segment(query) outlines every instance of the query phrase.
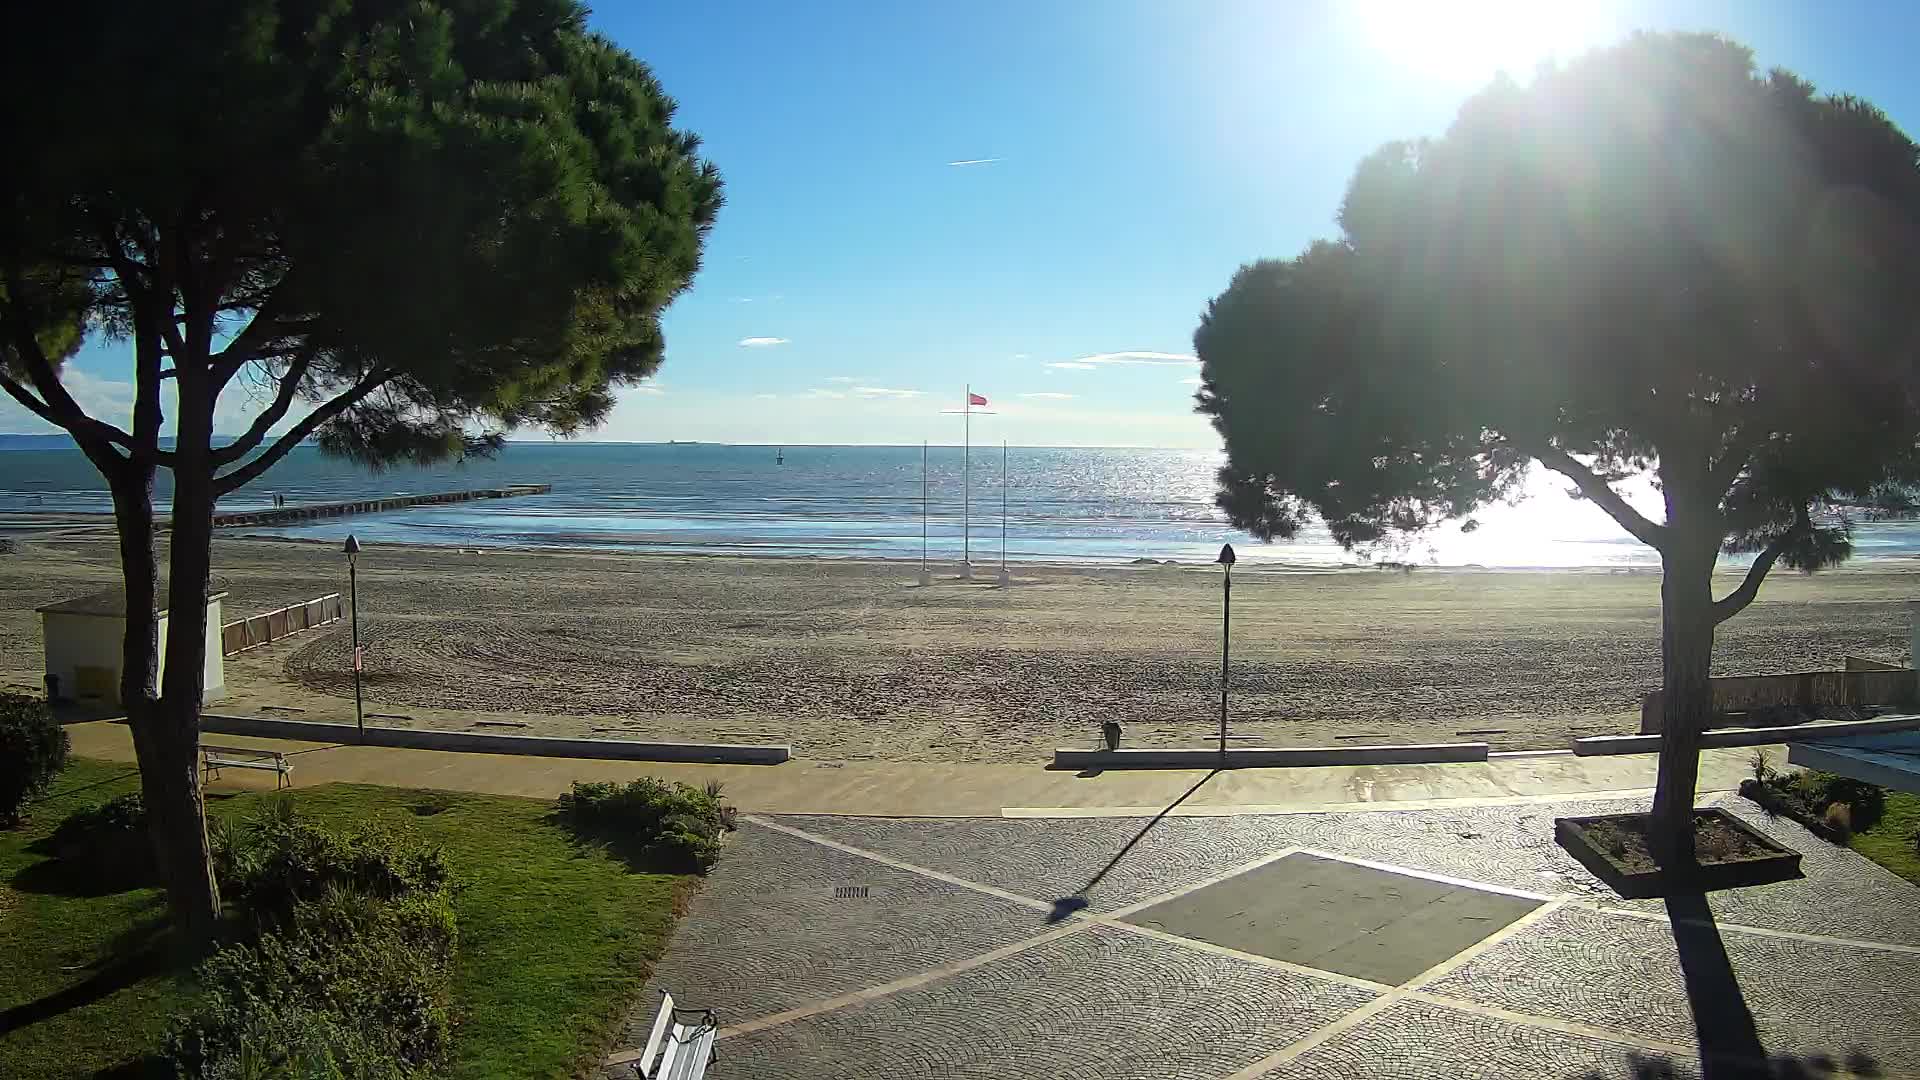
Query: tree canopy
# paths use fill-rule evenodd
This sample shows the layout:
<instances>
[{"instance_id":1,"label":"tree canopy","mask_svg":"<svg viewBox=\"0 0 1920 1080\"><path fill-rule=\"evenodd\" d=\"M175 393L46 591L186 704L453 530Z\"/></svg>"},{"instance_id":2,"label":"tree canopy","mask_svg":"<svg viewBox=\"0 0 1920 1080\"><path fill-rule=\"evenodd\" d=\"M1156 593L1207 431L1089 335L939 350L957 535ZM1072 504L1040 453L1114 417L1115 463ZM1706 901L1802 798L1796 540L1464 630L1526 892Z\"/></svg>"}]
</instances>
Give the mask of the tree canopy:
<instances>
[{"instance_id":1,"label":"tree canopy","mask_svg":"<svg viewBox=\"0 0 1920 1080\"><path fill-rule=\"evenodd\" d=\"M0 215L0 389L37 416L68 431L104 476L113 496L128 606L120 682L169 901L189 941L208 941L218 918L196 759L213 512L217 500L256 478L305 440L373 466L490 450L516 427L569 433L605 418L617 387L652 375L664 357L661 313L690 283L720 201L720 179L643 63L587 29L577 0L209 0L188 4L111 0L87 5L30 4L10 13L0 44ZM89 333L131 344L132 418L88 415L63 382L63 363ZM157 688L155 469L173 472L165 682ZM243 429L215 445L215 409L238 402L253 409Z\"/></svg>"},{"instance_id":2,"label":"tree canopy","mask_svg":"<svg viewBox=\"0 0 1920 1080\"><path fill-rule=\"evenodd\" d=\"M1535 462L1559 473L1662 558L1663 742L1655 807L1675 856L1689 857L1699 732L1711 715L1710 662L1715 627L1750 604L1776 562L1811 571L1850 554L1848 519L1820 511L1832 503L1887 505L1920 480L1920 303L1920 150L1873 106L1849 96L1823 96L1787 72L1757 73L1749 50L1711 34L1640 35L1519 83L1503 78L1465 103L1443 136L1386 145L1359 164L1339 213L1341 236L1292 258L1246 265L1207 310L1194 337L1204 379L1197 400L1226 440L1218 500L1234 522L1263 537L1289 536L1317 516L1348 547L1409 535L1509 496ZM1613 485L1635 473L1652 476L1665 504L1658 521L1639 512ZM1711 576L1722 550L1754 555L1742 581L1716 600Z\"/></svg>"},{"instance_id":3,"label":"tree canopy","mask_svg":"<svg viewBox=\"0 0 1920 1080\"><path fill-rule=\"evenodd\" d=\"M257 475L292 444L288 439L243 465L271 428L312 406L293 432L367 461L458 454L474 439L525 424L568 432L604 418L613 386L648 376L662 359L661 311L689 282L720 197L716 171L697 157L697 138L671 127L673 106L640 61L584 29L584 8L571 0L322 0L155 5L132 0L78 12L37 4L15 14L1 66L13 109L0 132L10 152L0 182L0 295L8 392L44 419L72 428L78 408L59 388L53 364L79 328L129 337L187 365L152 371L215 398L230 385L259 399L258 423L217 455L223 492ZM157 453L115 417L76 431L127 452Z\"/></svg>"},{"instance_id":4,"label":"tree canopy","mask_svg":"<svg viewBox=\"0 0 1920 1080\"><path fill-rule=\"evenodd\" d=\"M1463 517L1505 495L1532 461L1566 473L1635 536L1659 548L1675 530L1747 550L1774 545L1788 564L1812 568L1845 554L1844 530L1800 526L1812 504L1916 479L1915 369L1920 353L1920 168L1913 143L1872 106L1851 97L1823 97L1788 73L1756 74L1748 50L1712 36L1641 36L1518 83L1501 80L1466 103L1444 136L1386 146L1360 164L1339 214L1342 236L1292 259L1245 266L1208 310L1195 337L1205 380L1199 400L1227 441L1220 500L1236 522L1262 535L1289 535L1313 515L1349 546ZM1611 491L1606 481L1652 470L1670 501L1669 522L1649 521Z\"/></svg>"}]
</instances>

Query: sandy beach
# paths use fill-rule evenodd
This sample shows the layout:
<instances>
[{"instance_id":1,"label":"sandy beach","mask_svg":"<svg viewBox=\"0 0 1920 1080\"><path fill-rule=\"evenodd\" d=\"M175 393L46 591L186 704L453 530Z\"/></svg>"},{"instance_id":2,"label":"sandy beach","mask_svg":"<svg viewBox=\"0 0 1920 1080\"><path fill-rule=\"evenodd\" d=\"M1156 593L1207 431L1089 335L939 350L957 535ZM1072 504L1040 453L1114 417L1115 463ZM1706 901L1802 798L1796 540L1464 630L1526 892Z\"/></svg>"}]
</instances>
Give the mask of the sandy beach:
<instances>
[{"instance_id":1,"label":"sandy beach","mask_svg":"<svg viewBox=\"0 0 1920 1080\"><path fill-rule=\"evenodd\" d=\"M468 730L485 721L524 724L526 733L792 742L797 756L823 760L1040 761L1053 746L1091 744L1105 719L1122 721L1129 744L1195 744L1214 736L1218 713L1220 585L1218 568L1157 566L1114 569L1020 566L1011 590L944 577L922 590L910 564L387 547L362 555L360 585L368 710L404 717L376 721ZM1504 750L1561 746L1575 736L1633 730L1639 694L1658 685L1658 575L1645 572L1352 571L1320 574L1246 572L1235 575L1233 734L1245 743L1306 745L1456 740L1468 731ZM1904 602L1920 593L1920 570L1903 563L1867 563L1813 577L1776 573L1752 608L1721 629L1716 674L1779 672L1836 666L1843 652L1904 662L1908 635ZM0 681L38 689L41 637L34 607L117 584L112 543L75 538L24 542L0 563ZM344 622L229 658L227 711L288 707L307 719L352 719L348 634ZM222 538L213 553L229 620L347 588L344 560L330 544Z\"/></svg>"}]
</instances>

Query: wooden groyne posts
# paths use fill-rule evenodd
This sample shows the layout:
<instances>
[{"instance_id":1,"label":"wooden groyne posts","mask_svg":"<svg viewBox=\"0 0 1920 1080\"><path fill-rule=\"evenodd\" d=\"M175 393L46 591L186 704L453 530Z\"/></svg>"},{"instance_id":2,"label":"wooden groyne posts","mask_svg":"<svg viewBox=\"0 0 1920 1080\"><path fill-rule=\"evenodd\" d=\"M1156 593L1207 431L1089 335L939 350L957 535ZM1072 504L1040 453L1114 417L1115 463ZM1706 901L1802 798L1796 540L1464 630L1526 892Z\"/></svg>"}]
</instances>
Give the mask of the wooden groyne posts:
<instances>
[{"instance_id":1,"label":"wooden groyne posts","mask_svg":"<svg viewBox=\"0 0 1920 1080\"><path fill-rule=\"evenodd\" d=\"M283 525L323 518L398 510L416 506L450 504L479 500L545 494L551 491L551 484L524 484L492 488L289 506L215 514L214 527Z\"/></svg>"}]
</instances>

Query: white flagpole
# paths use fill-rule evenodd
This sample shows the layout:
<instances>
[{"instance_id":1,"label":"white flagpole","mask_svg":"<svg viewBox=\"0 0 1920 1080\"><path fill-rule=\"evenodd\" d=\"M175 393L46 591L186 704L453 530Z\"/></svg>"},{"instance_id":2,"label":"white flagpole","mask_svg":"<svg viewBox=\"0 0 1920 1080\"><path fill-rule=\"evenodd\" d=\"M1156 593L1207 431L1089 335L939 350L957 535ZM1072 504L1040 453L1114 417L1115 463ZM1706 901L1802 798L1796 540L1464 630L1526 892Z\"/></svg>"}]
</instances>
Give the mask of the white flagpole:
<instances>
[{"instance_id":1,"label":"white flagpole","mask_svg":"<svg viewBox=\"0 0 1920 1080\"><path fill-rule=\"evenodd\" d=\"M1002 488L1003 492L1002 536L1001 564L999 578L999 582L1003 587L1010 582L1007 566L1008 504L1008 442L1003 438Z\"/></svg>"},{"instance_id":2,"label":"white flagpole","mask_svg":"<svg viewBox=\"0 0 1920 1080\"><path fill-rule=\"evenodd\" d=\"M930 584L930 576L928 568L928 537L929 533L928 520L928 443L923 439L922 501L923 517L923 553L920 580L921 585Z\"/></svg>"},{"instance_id":3,"label":"white flagpole","mask_svg":"<svg viewBox=\"0 0 1920 1080\"><path fill-rule=\"evenodd\" d=\"M972 396L969 383L965 389L963 413L965 418L963 422L965 433L963 447L963 558L962 577L971 580L970 545L970 425Z\"/></svg>"}]
</instances>

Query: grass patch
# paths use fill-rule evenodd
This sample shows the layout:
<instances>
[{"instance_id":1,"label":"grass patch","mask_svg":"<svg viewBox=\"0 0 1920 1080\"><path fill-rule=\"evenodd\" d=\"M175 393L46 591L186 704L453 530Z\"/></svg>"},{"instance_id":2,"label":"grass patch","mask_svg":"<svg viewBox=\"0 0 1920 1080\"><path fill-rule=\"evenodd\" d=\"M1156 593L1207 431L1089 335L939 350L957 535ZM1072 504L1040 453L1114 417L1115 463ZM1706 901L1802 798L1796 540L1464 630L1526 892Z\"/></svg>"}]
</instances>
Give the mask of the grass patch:
<instances>
[{"instance_id":1,"label":"grass patch","mask_svg":"<svg viewBox=\"0 0 1920 1080\"><path fill-rule=\"evenodd\" d=\"M331 784L293 793L302 819L325 825L378 820L413 829L425 842L443 847L459 885L452 1078L572 1076L597 1062L661 950L692 878L631 872L617 856L573 842L542 800ZM143 1075L173 1013L187 1010L193 994L191 975L176 961L164 926L164 901L154 888L91 896L64 886L47 856L30 849L71 812L138 788L128 765L75 759L21 829L0 832L0 972L0 1072L11 1078ZM220 817L246 817L273 795L250 793L217 800L209 809Z\"/></svg>"},{"instance_id":2,"label":"grass patch","mask_svg":"<svg viewBox=\"0 0 1920 1080\"><path fill-rule=\"evenodd\" d=\"M1853 834L1848 844L1854 850L1909 881L1920 884L1920 851L1916 851L1916 832L1920 832L1920 795L1888 791L1883 815L1870 830Z\"/></svg>"}]
</instances>

